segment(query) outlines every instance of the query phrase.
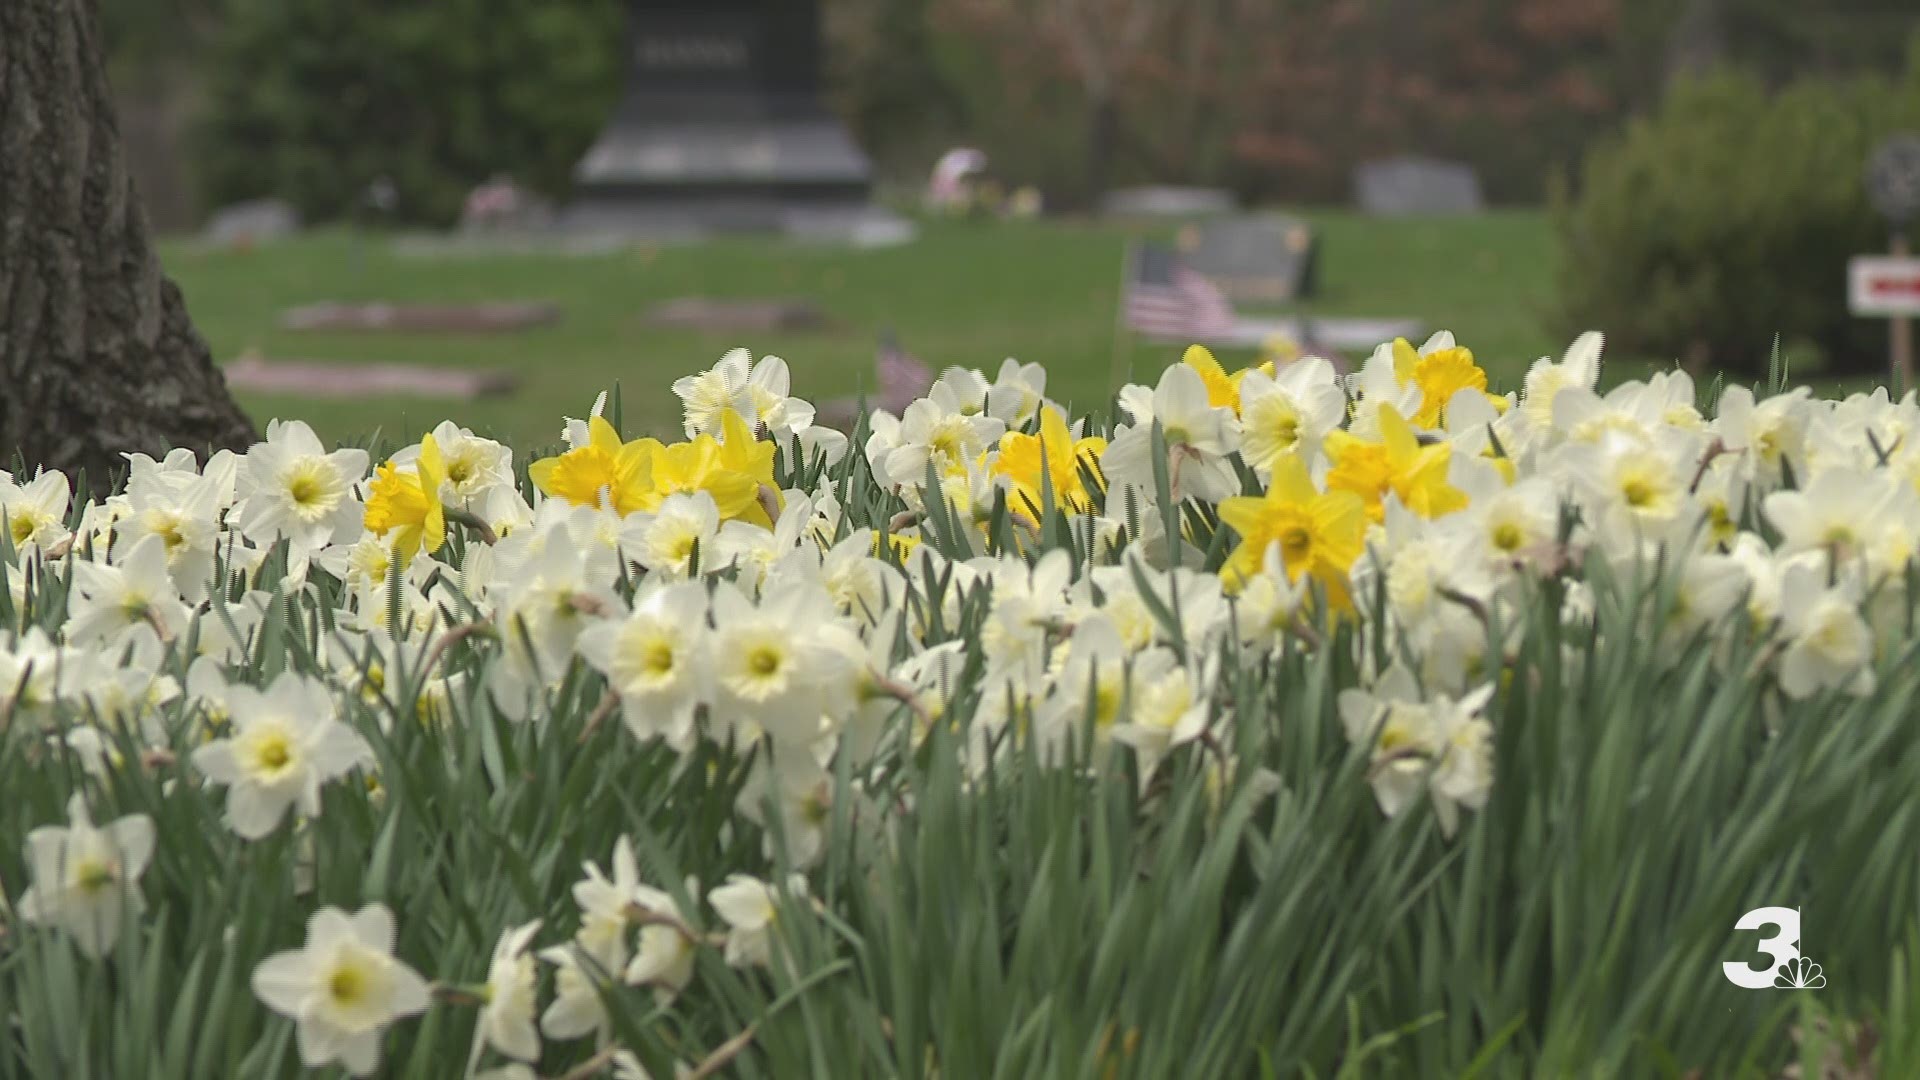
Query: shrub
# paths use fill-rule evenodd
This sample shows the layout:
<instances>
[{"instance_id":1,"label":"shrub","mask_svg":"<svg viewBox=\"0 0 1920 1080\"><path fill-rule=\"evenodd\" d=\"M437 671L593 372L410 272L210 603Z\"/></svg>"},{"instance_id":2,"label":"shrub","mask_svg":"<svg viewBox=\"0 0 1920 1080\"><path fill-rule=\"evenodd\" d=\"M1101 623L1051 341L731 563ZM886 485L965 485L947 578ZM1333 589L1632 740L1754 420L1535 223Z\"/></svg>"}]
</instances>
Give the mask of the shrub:
<instances>
[{"instance_id":1,"label":"shrub","mask_svg":"<svg viewBox=\"0 0 1920 1080\"><path fill-rule=\"evenodd\" d=\"M336 218L353 212L371 182L382 175L394 183L402 220L440 223L454 218L471 187L501 171L550 194L564 190L572 167L606 120L618 88L622 8L611 0L566 4L493 5L476 0L445 0L431 4L389 4L366 0L235 0L213 45L203 137L203 185L218 202L271 194L291 201L310 219Z\"/></svg>"},{"instance_id":2,"label":"shrub","mask_svg":"<svg viewBox=\"0 0 1920 1080\"><path fill-rule=\"evenodd\" d=\"M1803 82L1771 96L1755 78L1726 72L1675 86L1657 112L1591 149L1584 160L1577 198L1554 200L1563 258L1558 315L1563 326L1608 325L1613 344L1632 351L1750 373L1763 369L1776 333L1789 341L1810 343L1832 366L1871 367L1884 352L1880 326L1849 317L1845 303L1845 264L1852 255L1886 249L1886 227L1867 202L1862 170L1875 145L1891 131L1920 125L1920 64L1912 64L1903 85L1873 76L1846 82Z\"/></svg>"}]
</instances>

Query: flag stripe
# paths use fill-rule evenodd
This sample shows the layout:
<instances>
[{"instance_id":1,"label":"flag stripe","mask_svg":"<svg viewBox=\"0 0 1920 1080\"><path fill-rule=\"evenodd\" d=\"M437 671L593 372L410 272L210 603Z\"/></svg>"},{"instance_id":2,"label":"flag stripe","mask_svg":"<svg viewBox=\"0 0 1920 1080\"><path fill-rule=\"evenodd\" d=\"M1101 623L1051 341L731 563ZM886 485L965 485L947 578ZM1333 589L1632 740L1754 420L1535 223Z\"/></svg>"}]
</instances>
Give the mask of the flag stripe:
<instances>
[{"instance_id":1,"label":"flag stripe","mask_svg":"<svg viewBox=\"0 0 1920 1080\"><path fill-rule=\"evenodd\" d=\"M1149 245L1140 249L1128 281L1124 303L1126 324L1132 329L1151 336L1205 340L1229 333L1237 321L1234 309L1223 293L1204 276L1181 263L1169 250Z\"/></svg>"}]
</instances>

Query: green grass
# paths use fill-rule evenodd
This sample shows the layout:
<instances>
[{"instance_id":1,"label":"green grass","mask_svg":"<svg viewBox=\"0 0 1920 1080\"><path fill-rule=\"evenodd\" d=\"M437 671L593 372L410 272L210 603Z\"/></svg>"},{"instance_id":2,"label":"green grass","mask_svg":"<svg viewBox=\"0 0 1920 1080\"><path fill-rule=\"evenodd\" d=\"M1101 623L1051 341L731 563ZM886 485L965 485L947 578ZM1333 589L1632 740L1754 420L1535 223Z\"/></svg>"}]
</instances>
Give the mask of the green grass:
<instances>
[{"instance_id":1,"label":"green grass","mask_svg":"<svg viewBox=\"0 0 1920 1080\"><path fill-rule=\"evenodd\" d=\"M678 406L666 389L674 377L706 368L734 345L780 354L794 367L795 393L814 401L871 387L876 332L892 325L907 348L937 368L951 363L993 369L1008 355L1049 367L1051 396L1086 409L1105 409L1115 351L1114 316L1128 229L1115 225L931 223L918 242L901 248L859 251L748 239L584 257L411 258L392 254L384 240L330 232L244 253L168 244L162 254L218 360L258 347L268 358L495 367L520 373L525 383L512 398L472 402L397 399L343 402L248 394L242 400L259 422L275 416L308 420L329 440L362 439L375 429L407 441L445 416L526 447L555 440L562 415L583 415L597 392L619 381L630 428L669 428ZM1308 308L1319 313L1418 317L1460 335L1501 386L1514 387L1529 361L1564 347L1542 324L1550 296L1553 246L1549 224L1538 212L1501 212L1474 218L1392 221L1338 213L1309 214L1322 236L1322 293ZM550 299L564 308L560 324L519 334L489 336L347 335L287 332L277 327L284 309L317 301L468 301ZM839 324L833 332L762 336L658 331L643 325L641 314L657 300L692 297L797 297L816 302ZM1128 353L1134 379L1149 381L1179 350L1136 343Z\"/></svg>"}]
</instances>

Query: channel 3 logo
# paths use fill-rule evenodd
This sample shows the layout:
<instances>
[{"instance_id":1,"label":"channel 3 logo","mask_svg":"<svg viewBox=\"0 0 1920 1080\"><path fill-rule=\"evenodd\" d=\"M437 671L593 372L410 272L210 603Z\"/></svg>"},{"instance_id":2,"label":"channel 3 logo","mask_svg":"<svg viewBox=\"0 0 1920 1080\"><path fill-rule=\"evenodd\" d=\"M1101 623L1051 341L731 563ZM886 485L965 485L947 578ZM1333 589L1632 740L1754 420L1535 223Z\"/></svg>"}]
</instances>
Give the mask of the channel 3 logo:
<instances>
[{"instance_id":1,"label":"channel 3 logo","mask_svg":"<svg viewBox=\"0 0 1920 1080\"><path fill-rule=\"evenodd\" d=\"M1826 981L1820 965L1801 955L1799 948L1801 933L1801 916L1798 909L1781 907L1761 907L1748 912L1734 925L1736 930L1774 931L1770 936L1763 936L1756 946L1759 955L1747 962L1727 962L1723 964L1723 975L1735 985L1747 989L1817 989L1826 986Z\"/></svg>"}]
</instances>

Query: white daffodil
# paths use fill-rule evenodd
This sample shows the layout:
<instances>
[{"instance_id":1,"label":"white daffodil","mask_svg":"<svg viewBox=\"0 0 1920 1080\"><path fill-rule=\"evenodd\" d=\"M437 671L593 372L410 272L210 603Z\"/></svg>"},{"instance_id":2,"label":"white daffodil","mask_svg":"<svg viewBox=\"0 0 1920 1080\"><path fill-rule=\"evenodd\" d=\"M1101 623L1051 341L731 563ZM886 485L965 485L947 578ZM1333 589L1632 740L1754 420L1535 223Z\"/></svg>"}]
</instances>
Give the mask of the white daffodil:
<instances>
[{"instance_id":1,"label":"white daffodil","mask_svg":"<svg viewBox=\"0 0 1920 1080\"><path fill-rule=\"evenodd\" d=\"M442 421L431 433L442 459L445 479L439 495L448 505L475 510L495 492L512 488L514 481L511 449L493 440L483 438L451 421ZM420 456L422 444L416 443L392 455L391 463L402 469L414 466Z\"/></svg>"},{"instance_id":2,"label":"white daffodil","mask_svg":"<svg viewBox=\"0 0 1920 1080\"><path fill-rule=\"evenodd\" d=\"M734 967L770 966L782 893L775 885L741 873L729 875L726 883L709 892L708 900L716 912L728 925L725 947L725 961ZM808 895L805 877L796 874L789 878L785 891L788 898L795 902L804 901Z\"/></svg>"},{"instance_id":3,"label":"white daffodil","mask_svg":"<svg viewBox=\"0 0 1920 1080\"><path fill-rule=\"evenodd\" d=\"M330 543L347 541L360 531L363 509L353 487L367 475L368 453L361 449L344 449L328 452L305 422L279 420L268 424L266 440L253 446L239 463L236 475L236 501L232 519L241 533L262 546L286 538L299 558Z\"/></svg>"},{"instance_id":4,"label":"white daffodil","mask_svg":"<svg viewBox=\"0 0 1920 1080\"><path fill-rule=\"evenodd\" d=\"M10 640L0 634L0 715L11 717L14 723L39 725L48 721L56 705L77 685L75 669L88 667L83 658L90 655L55 644L41 627L33 626L17 638Z\"/></svg>"},{"instance_id":5,"label":"white daffodil","mask_svg":"<svg viewBox=\"0 0 1920 1080\"><path fill-rule=\"evenodd\" d=\"M1308 357L1287 365L1271 376L1256 368L1248 371L1240 381L1241 457L1264 479L1283 455L1296 453L1310 461L1319 454L1322 440L1345 419L1347 400L1332 365L1320 357Z\"/></svg>"},{"instance_id":6,"label":"white daffodil","mask_svg":"<svg viewBox=\"0 0 1920 1080\"><path fill-rule=\"evenodd\" d=\"M608 958L605 965L609 970L617 970L626 964L629 908L639 900L641 886L637 860L630 839L623 835L617 839L611 862L613 873L611 879L594 863L584 863L585 879L573 885L572 894L581 912L581 924L575 940L591 957Z\"/></svg>"},{"instance_id":7,"label":"white daffodil","mask_svg":"<svg viewBox=\"0 0 1920 1080\"><path fill-rule=\"evenodd\" d=\"M690 982L694 973L696 945L681 929L688 921L668 892L641 885L635 891L633 904L653 918L643 921L635 953L625 972L627 985L652 987L658 1006L668 1006ZM698 896L698 882L689 879L686 889L690 895Z\"/></svg>"},{"instance_id":8,"label":"white daffodil","mask_svg":"<svg viewBox=\"0 0 1920 1080\"><path fill-rule=\"evenodd\" d=\"M1869 472L1863 469L1830 469L1816 474L1801 489L1772 492L1761 502L1765 517L1780 532L1779 552L1787 554L1823 548L1837 561L1848 561L1869 545L1892 495L1893 481L1883 472Z\"/></svg>"},{"instance_id":9,"label":"white daffodil","mask_svg":"<svg viewBox=\"0 0 1920 1080\"><path fill-rule=\"evenodd\" d=\"M0 516L4 517L14 550L34 549L43 551L69 537L66 519L72 492L67 477L60 472L43 472L24 483L16 483L10 476L0 483Z\"/></svg>"},{"instance_id":10,"label":"white daffodil","mask_svg":"<svg viewBox=\"0 0 1920 1080\"><path fill-rule=\"evenodd\" d=\"M1100 468L1111 484L1131 486L1146 492L1155 491L1152 430L1156 422L1160 425L1169 459L1167 466L1171 498L1180 502L1191 496L1212 503L1238 493L1238 481L1225 456L1240 446L1240 425L1231 408L1213 406L1200 372L1183 362L1167 367L1153 391L1137 385L1122 391L1122 405L1130 412L1133 423L1117 432L1100 458Z\"/></svg>"},{"instance_id":11,"label":"white daffodil","mask_svg":"<svg viewBox=\"0 0 1920 1080\"><path fill-rule=\"evenodd\" d=\"M156 841L153 819L141 813L122 817L100 828L93 825L84 797L76 792L68 802L69 825L36 827L26 837L26 858L33 884L19 897L19 917L31 924L57 927L71 936L80 950L91 959L110 954L127 922L138 919L146 906L138 882L151 860Z\"/></svg>"},{"instance_id":12,"label":"white daffodil","mask_svg":"<svg viewBox=\"0 0 1920 1080\"><path fill-rule=\"evenodd\" d=\"M700 434L720 435L722 414L728 409L758 421L771 438L794 434L811 427L815 412L811 404L789 395L791 378L787 363L777 356L767 356L755 363L749 350L737 348L726 353L715 367L704 373L679 379L673 385L673 392L683 400L685 432L690 439Z\"/></svg>"},{"instance_id":13,"label":"white daffodil","mask_svg":"<svg viewBox=\"0 0 1920 1080\"><path fill-rule=\"evenodd\" d=\"M1481 810L1489 796L1494 779L1493 726L1479 715L1492 697L1494 687L1488 683L1456 700L1440 698L1433 703L1432 720L1440 751L1429 781L1429 790L1443 836L1451 838L1457 829L1459 807Z\"/></svg>"},{"instance_id":14,"label":"white daffodil","mask_svg":"<svg viewBox=\"0 0 1920 1080\"><path fill-rule=\"evenodd\" d=\"M1160 761L1178 746L1199 739L1207 730L1209 679L1185 665L1178 664L1169 650L1157 649L1142 655L1136 662L1133 681L1134 687L1128 721L1112 728L1112 739L1132 747L1138 758L1141 784L1147 784Z\"/></svg>"},{"instance_id":15,"label":"white daffodil","mask_svg":"<svg viewBox=\"0 0 1920 1080\"><path fill-rule=\"evenodd\" d=\"M1443 750L1443 734L1432 706L1422 700L1411 673L1396 665L1387 671L1371 689L1349 689L1339 692L1338 707L1348 741L1370 747L1370 782L1382 812L1392 818L1414 803L1426 788L1427 775Z\"/></svg>"},{"instance_id":16,"label":"white daffodil","mask_svg":"<svg viewBox=\"0 0 1920 1080\"><path fill-rule=\"evenodd\" d=\"M1262 572L1243 583L1232 607L1234 632L1239 642L1255 650L1264 651L1278 647L1284 637L1296 632L1302 624L1302 616L1310 597L1309 579L1304 576L1296 583L1286 571L1281 541L1274 540L1264 554Z\"/></svg>"},{"instance_id":17,"label":"white daffodil","mask_svg":"<svg viewBox=\"0 0 1920 1080\"><path fill-rule=\"evenodd\" d=\"M542 922L537 919L503 932L495 948L481 995L483 1002L476 1027L473 1059L477 1059L482 1046L491 1046L505 1056L524 1062L535 1062L540 1056L540 1042L535 1020L537 1005L535 960L526 950Z\"/></svg>"},{"instance_id":18,"label":"white daffodil","mask_svg":"<svg viewBox=\"0 0 1920 1080\"><path fill-rule=\"evenodd\" d=\"M1554 425L1554 403L1561 390L1571 387L1581 391L1591 391L1598 383L1604 338L1599 332L1589 331L1577 337L1558 363L1544 356L1533 363L1524 377L1521 410L1531 432L1545 432Z\"/></svg>"},{"instance_id":19,"label":"white daffodil","mask_svg":"<svg viewBox=\"0 0 1920 1080\"><path fill-rule=\"evenodd\" d=\"M169 641L186 628L190 609L181 600L169 569L165 544L159 536L148 535L127 549L115 566L76 560L72 565L74 597L69 601L68 639L78 644L107 639L135 625L150 625Z\"/></svg>"},{"instance_id":20,"label":"white daffodil","mask_svg":"<svg viewBox=\"0 0 1920 1080\"><path fill-rule=\"evenodd\" d=\"M695 736L694 720L696 707L712 698L712 684L706 588L696 582L644 587L628 617L598 622L581 633L576 647L589 666L602 673L621 700L623 720L633 735L644 742L658 738L682 753L692 748Z\"/></svg>"},{"instance_id":21,"label":"white daffodil","mask_svg":"<svg viewBox=\"0 0 1920 1080\"><path fill-rule=\"evenodd\" d=\"M816 577L841 613L851 616L862 625L870 624L891 606L890 592L897 575L888 564L872 555L880 539L876 531L868 529L855 529L846 537L823 552L816 552L812 545L803 545L782 560L788 572Z\"/></svg>"},{"instance_id":22,"label":"white daffodil","mask_svg":"<svg viewBox=\"0 0 1920 1080\"><path fill-rule=\"evenodd\" d=\"M829 636L841 620L830 598L816 582L791 580L772 583L756 605L730 584L720 584L713 594L714 637L711 651L720 715L738 726L744 722L777 738L806 742L817 736L823 719L837 714L851 691L852 661Z\"/></svg>"},{"instance_id":23,"label":"white daffodil","mask_svg":"<svg viewBox=\"0 0 1920 1080\"><path fill-rule=\"evenodd\" d=\"M1872 631L1861 614L1858 594L1848 583L1827 587L1824 573L1819 567L1802 564L1789 567L1781 584L1780 606L1782 618L1781 635L1787 646L1777 662L1781 688L1790 698L1803 699L1823 690L1839 690L1856 695L1871 693L1877 681L1872 666L1874 642Z\"/></svg>"},{"instance_id":24,"label":"white daffodil","mask_svg":"<svg viewBox=\"0 0 1920 1080\"><path fill-rule=\"evenodd\" d=\"M355 1076L371 1076L379 1066L381 1036L394 1021L426 1011L430 1002L428 985L415 970L393 956L396 936L393 914L384 904L373 903L352 914L335 907L323 907L310 918L304 948L278 953L261 962L252 975L252 992L273 1011L294 1020L301 1063L313 1069L339 1060Z\"/></svg>"},{"instance_id":25,"label":"white daffodil","mask_svg":"<svg viewBox=\"0 0 1920 1080\"><path fill-rule=\"evenodd\" d=\"M229 825L244 839L259 839L273 830L292 807L309 818L321 812L320 792L324 784L372 760L372 751L360 736L337 719L334 701L325 682L285 671L263 692L242 685L230 688L231 735L194 750L191 761L212 783L228 787L226 814Z\"/></svg>"},{"instance_id":26,"label":"white daffodil","mask_svg":"<svg viewBox=\"0 0 1920 1080\"><path fill-rule=\"evenodd\" d=\"M1760 400L1747 387L1731 386L1724 389L1718 401L1718 414L1711 427L1726 452L1733 454L1743 478L1765 491L1781 486L1789 475L1798 476L1806 473L1805 449L1806 431L1812 407L1811 394L1806 387Z\"/></svg>"},{"instance_id":27,"label":"white daffodil","mask_svg":"<svg viewBox=\"0 0 1920 1080\"><path fill-rule=\"evenodd\" d=\"M602 994L628 962L624 944L616 955L595 956L576 940L541 950L538 958L555 967L555 996L541 1016L540 1030L548 1038L558 1040L575 1039L589 1035L602 1036L610 1025Z\"/></svg>"},{"instance_id":28,"label":"white daffodil","mask_svg":"<svg viewBox=\"0 0 1920 1080\"><path fill-rule=\"evenodd\" d=\"M668 495L654 512L635 512L621 522L618 529L620 545L625 554L651 573L674 578L686 578L693 572L696 555L702 572L710 572L722 565L717 542L720 526L719 510L711 494L703 490Z\"/></svg>"},{"instance_id":29,"label":"white daffodil","mask_svg":"<svg viewBox=\"0 0 1920 1080\"><path fill-rule=\"evenodd\" d=\"M925 483L930 462L937 476L965 468L997 443L1007 427L1002 420L976 411L969 412L949 384L937 381L925 397L911 403L901 415L898 427L879 443L869 440L869 460L881 484L919 486Z\"/></svg>"},{"instance_id":30,"label":"white daffodil","mask_svg":"<svg viewBox=\"0 0 1920 1080\"><path fill-rule=\"evenodd\" d=\"M1089 731L1095 748L1102 751L1116 724L1124 719L1134 684L1129 655L1113 621L1102 612L1094 611L1081 618L1070 637L1056 650L1051 666L1055 691L1041 711L1034 732L1036 748L1046 762L1057 762L1072 743L1085 744Z\"/></svg>"},{"instance_id":31,"label":"white daffodil","mask_svg":"<svg viewBox=\"0 0 1920 1080\"><path fill-rule=\"evenodd\" d=\"M1397 665L1384 674L1371 690L1351 689L1340 692L1339 709L1350 742L1371 745L1370 778L1377 802L1388 817L1397 816L1426 792L1433 804L1443 837L1451 837L1457 828L1459 807L1476 809L1483 805L1493 781L1492 726L1478 716L1492 697L1493 687L1485 684L1456 700L1440 694L1423 701L1409 672Z\"/></svg>"},{"instance_id":32,"label":"white daffodil","mask_svg":"<svg viewBox=\"0 0 1920 1080\"><path fill-rule=\"evenodd\" d=\"M824 852L832 809L833 777L828 768L839 740L828 734L806 746L774 746L771 753L758 759L734 802L737 814L764 829L763 851L771 860L784 853L789 865L801 868L813 866ZM785 846L781 849L767 811L770 804L780 823L779 832Z\"/></svg>"},{"instance_id":33,"label":"white daffodil","mask_svg":"<svg viewBox=\"0 0 1920 1080\"><path fill-rule=\"evenodd\" d=\"M114 548L119 554L149 536L158 537L163 544L167 565L180 595L196 604L205 599L214 575L219 527L220 493L215 480L180 471L149 472L146 483L130 483L126 494L128 513L116 524Z\"/></svg>"}]
</instances>

